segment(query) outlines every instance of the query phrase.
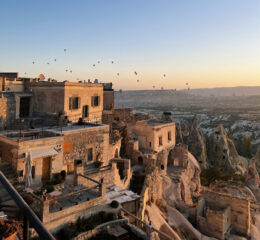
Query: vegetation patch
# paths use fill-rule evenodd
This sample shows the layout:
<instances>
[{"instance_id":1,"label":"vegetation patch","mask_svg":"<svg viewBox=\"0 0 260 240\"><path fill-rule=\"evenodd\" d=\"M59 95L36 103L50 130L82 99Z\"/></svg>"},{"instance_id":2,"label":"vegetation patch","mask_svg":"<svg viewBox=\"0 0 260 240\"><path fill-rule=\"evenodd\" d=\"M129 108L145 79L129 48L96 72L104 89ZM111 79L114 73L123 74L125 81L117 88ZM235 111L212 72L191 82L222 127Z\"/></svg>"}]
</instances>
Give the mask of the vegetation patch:
<instances>
[{"instance_id":1,"label":"vegetation patch","mask_svg":"<svg viewBox=\"0 0 260 240\"><path fill-rule=\"evenodd\" d=\"M91 216L87 218L83 217L79 217L75 223L72 223L66 226L61 229L56 233L55 238L58 240L69 240L75 237L81 233L84 232L94 229L97 226L106 222L111 221L117 218L117 215L112 213L108 213L104 211L102 211L95 215L91 215Z\"/></svg>"},{"instance_id":2,"label":"vegetation patch","mask_svg":"<svg viewBox=\"0 0 260 240\"><path fill-rule=\"evenodd\" d=\"M247 176L235 174L235 172L233 171L226 173L224 172L220 169L216 167L211 167L207 169L202 169L200 177L201 183L203 185L208 186L216 181L231 181L240 182L244 183Z\"/></svg>"}]
</instances>

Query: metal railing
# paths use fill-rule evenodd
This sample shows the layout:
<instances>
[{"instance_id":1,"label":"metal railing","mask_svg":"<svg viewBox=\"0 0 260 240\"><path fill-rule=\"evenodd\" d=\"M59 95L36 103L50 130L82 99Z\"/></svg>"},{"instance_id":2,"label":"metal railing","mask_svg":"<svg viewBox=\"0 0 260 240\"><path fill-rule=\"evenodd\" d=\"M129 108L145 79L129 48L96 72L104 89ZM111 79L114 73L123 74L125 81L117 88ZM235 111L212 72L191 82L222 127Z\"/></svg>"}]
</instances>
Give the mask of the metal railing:
<instances>
[{"instance_id":1,"label":"metal railing","mask_svg":"<svg viewBox=\"0 0 260 240\"><path fill-rule=\"evenodd\" d=\"M39 219L16 190L1 171L0 172L0 181L5 189L10 195L12 199L16 202L17 206L22 210L24 216L23 233L23 239L25 240L29 240L29 225L33 227L36 231L41 239L48 240L55 240L51 233L47 230Z\"/></svg>"}]
</instances>

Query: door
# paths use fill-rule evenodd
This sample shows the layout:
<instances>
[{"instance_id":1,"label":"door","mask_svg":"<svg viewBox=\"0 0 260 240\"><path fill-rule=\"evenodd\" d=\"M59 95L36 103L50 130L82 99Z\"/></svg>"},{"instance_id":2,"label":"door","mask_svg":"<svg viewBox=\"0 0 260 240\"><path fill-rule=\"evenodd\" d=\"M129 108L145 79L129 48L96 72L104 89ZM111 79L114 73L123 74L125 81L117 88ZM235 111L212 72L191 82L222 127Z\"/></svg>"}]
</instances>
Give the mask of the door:
<instances>
[{"instance_id":1,"label":"door","mask_svg":"<svg viewBox=\"0 0 260 240\"><path fill-rule=\"evenodd\" d=\"M87 118L89 116L89 112L88 105L84 105L86 106L83 106L82 113L82 118Z\"/></svg>"},{"instance_id":2,"label":"door","mask_svg":"<svg viewBox=\"0 0 260 240\"><path fill-rule=\"evenodd\" d=\"M74 163L71 163L67 165L67 173L69 174L74 172Z\"/></svg>"},{"instance_id":3,"label":"door","mask_svg":"<svg viewBox=\"0 0 260 240\"><path fill-rule=\"evenodd\" d=\"M30 97L21 97L20 100L20 112L19 116L21 117L25 117L29 116L30 112Z\"/></svg>"},{"instance_id":4,"label":"door","mask_svg":"<svg viewBox=\"0 0 260 240\"><path fill-rule=\"evenodd\" d=\"M42 166L42 180L50 180L51 164L51 157L45 157L44 159L43 157Z\"/></svg>"}]
</instances>

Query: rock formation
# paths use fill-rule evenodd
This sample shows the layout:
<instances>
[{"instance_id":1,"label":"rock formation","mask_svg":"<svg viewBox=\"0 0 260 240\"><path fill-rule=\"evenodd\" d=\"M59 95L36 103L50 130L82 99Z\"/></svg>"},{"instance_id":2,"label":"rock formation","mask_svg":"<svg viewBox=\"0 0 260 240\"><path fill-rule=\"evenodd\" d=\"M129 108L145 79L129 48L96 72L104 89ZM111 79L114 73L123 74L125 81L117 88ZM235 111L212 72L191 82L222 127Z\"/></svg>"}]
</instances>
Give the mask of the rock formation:
<instances>
[{"instance_id":1,"label":"rock formation","mask_svg":"<svg viewBox=\"0 0 260 240\"><path fill-rule=\"evenodd\" d=\"M260 201L260 182L259 173L260 157L259 148L255 156L250 160L247 171L246 178L246 184L251 190L254 194L257 200Z\"/></svg>"},{"instance_id":2,"label":"rock formation","mask_svg":"<svg viewBox=\"0 0 260 240\"><path fill-rule=\"evenodd\" d=\"M182 202L187 205L193 205L193 197L197 197L199 194L201 189L200 178L200 167L197 161L191 153L188 153L188 158L187 165L181 168L179 167L175 168L175 167L168 169L167 174L163 179L163 197L169 205L174 206L179 203Z\"/></svg>"},{"instance_id":3,"label":"rock formation","mask_svg":"<svg viewBox=\"0 0 260 240\"><path fill-rule=\"evenodd\" d=\"M204 135L200 126L200 122L199 118L195 115L191 124L176 125L176 144L180 143L184 143L188 145L188 148L191 153L198 161L202 169L207 167L207 157L206 142L204 136Z\"/></svg>"},{"instance_id":4,"label":"rock formation","mask_svg":"<svg viewBox=\"0 0 260 240\"><path fill-rule=\"evenodd\" d=\"M176 144L180 143L184 143L183 137L182 128L180 124L176 124Z\"/></svg>"},{"instance_id":5,"label":"rock formation","mask_svg":"<svg viewBox=\"0 0 260 240\"><path fill-rule=\"evenodd\" d=\"M206 168L207 166L207 153L204 135L200 126L200 122L198 117L196 116L195 116L192 123L190 130L189 138L187 139L187 143L189 150L192 154L198 161L200 165L202 168Z\"/></svg>"},{"instance_id":6,"label":"rock formation","mask_svg":"<svg viewBox=\"0 0 260 240\"><path fill-rule=\"evenodd\" d=\"M207 143L208 163L212 166L217 167L223 171L224 172L230 172L234 171L237 174L245 174L248 164L247 160L239 155L237 152L235 145L232 139L228 137L227 133L222 125L219 126L213 129L212 133L209 138Z\"/></svg>"},{"instance_id":7,"label":"rock formation","mask_svg":"<svg viewBox=\"0 0 260 240\"><path fill-rule=\"evenodd\" d=\"M260 173L260 146L257 150L256 154L253 158L256 168L256 169L259 175Z\"/></svg>"}]
</instances>

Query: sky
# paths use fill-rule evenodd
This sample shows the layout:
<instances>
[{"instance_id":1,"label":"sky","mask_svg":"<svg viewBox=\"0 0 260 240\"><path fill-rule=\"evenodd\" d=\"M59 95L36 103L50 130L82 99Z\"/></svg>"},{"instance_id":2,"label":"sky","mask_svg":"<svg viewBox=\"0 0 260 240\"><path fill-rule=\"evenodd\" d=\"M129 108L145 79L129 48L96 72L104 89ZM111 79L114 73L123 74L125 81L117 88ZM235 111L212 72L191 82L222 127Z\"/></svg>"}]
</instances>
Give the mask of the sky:
<instances>
[{"instance_id":1,"label":"sky","mask_svg":"<svg viewBox=\"0 0 260 240\"><path fill-rule=\"evenodd\" d=\"M162 89L171 89L225 87L238 86L260 86L260 0L62 0L2 0L0 4L0 72L10 71L19 72L19 76L37 77L41 74L62 81L92 80L97 79L102 82L113 82L115 89L131 90L136 89Z\"/></svg>"}]
</instances>

